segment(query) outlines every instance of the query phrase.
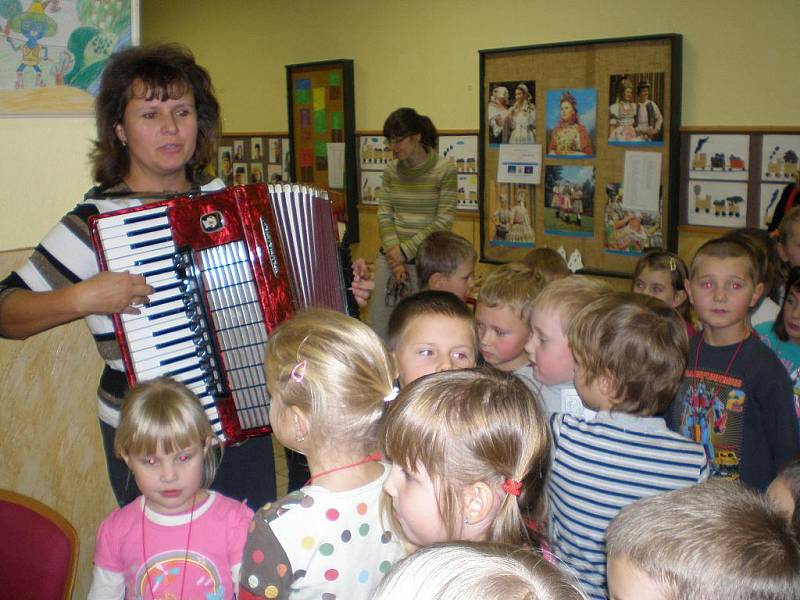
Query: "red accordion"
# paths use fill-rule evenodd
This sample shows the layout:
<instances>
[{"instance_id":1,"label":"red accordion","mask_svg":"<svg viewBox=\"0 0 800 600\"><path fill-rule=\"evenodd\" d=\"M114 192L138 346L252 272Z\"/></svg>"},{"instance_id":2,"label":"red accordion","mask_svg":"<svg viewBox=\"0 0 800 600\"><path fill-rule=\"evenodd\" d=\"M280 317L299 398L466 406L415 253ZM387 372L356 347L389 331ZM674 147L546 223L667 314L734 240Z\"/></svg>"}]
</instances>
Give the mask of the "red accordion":
<instances>
[{"instance_id":1,"label":"red accordion","mask_svg":"<svg viewBox=\"0 0 800 600\"><path fill-rule=\"evenodd\" d=\"M139 315L114 314L115 331L122 353L130 385L164 375L186 384L200 398L216 435L230 444L269 432L269 403L263 365L264 345L271 330L297 310L309 307L325 307L346 312L347 300L338 248L336 224L326 193L300 186L259 184L229 188L204 195L169 197L137 206L94 216L89 220L100 269L141 274L155 290Z\"/></svg>"}]
</instances>

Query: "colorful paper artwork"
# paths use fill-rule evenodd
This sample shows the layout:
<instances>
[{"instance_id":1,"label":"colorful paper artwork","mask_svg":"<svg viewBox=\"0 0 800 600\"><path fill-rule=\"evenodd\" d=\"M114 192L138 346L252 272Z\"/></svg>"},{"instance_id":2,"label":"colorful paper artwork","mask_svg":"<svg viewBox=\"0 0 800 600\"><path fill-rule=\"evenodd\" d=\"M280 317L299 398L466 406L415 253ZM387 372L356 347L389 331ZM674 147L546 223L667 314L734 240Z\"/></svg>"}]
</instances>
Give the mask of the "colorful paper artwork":
<instances>
[{"instance_id":1,"label":"colorful paper artwork","mask_svg":"<svg viewBox=\"0 0 800 600\"><path fill-rule=\"evenodd\" d=\"M749 176L749 135L715 134L703 134L691 135L689 143L690 159L690 168L689 177L693 179L732 180L746 181Z\"/></svg>"},{"instance_id":2,"label":"colorful paper artwork","mask_svg":"<svg viewBox=\"0 0 800 600\"><path fill-rule=\"evenodd\" d=\"M690 179L688 183L687 197L688 201L688 224L695 225L739 228L746 226L747 204L747 182L694 180Z\"/></svg>"}]
</instances>

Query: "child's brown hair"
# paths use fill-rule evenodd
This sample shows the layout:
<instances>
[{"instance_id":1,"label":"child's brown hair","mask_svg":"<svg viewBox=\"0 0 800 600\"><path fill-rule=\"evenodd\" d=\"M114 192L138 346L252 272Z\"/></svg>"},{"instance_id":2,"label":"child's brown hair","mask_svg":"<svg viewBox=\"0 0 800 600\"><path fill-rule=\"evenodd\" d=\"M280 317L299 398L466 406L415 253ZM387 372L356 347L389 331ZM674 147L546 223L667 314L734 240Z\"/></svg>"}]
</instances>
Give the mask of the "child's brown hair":
<instances>
[{"instance_id":1,"label":"child's brown hair","mask_svg":"<svg viewBox=\"0 0 800 600\"><path fill-rule=\"evenodd\" d=\"M689 276L689 271L684 261L675 253L660 249L656 249L648 252L640 258L635 267L632 277L634 284L645 269L653 271L665 271L669 273L671 283L675 292L681 291L685 291L685 281ZM689 301L687 296L683 302L675 308L685 319L688 315Z\"/></svg>"},{"instance_id":2,"label":"child's brown hair","mask_svg":"<svg viewBox=\"0 0 800 600\"><path fill-rule=\"evenodd\" d=\"M405 332L412 321L420 316L435 315L459 319L468 323L473 332L473 345L476 356L479 349L479 343L477 325L474 315L467 305L450 292L435 290L424 290L410 296L405 297L393 310L389 320L387 338L389 349L396 352Z\"/></svg>"},{"instance_id":3,"label":"child's brown hair","mask_svg":"<svg viewBox=\"0 0 800 600\"><path fill-rule=\"evenodd\" d=\"M664 411L672 401L684 371L688 352L688 338L685 323L675 310L656 298L630 292L613 292L590 303L575 316L569 330L569 344L576 363L584 369L587 384L602 376L609 376L613 385L614 411L649 416Z\"/></svg>"},{"instance_id":4,"label":"child's brown hair","mask_svg":"<svg viewBox=\"0 0 800 600\"><path fill-rule=\"evenodd\" d=\"M450 276L465 263L473 264L477 258L475 250L470 242L463 237L449 231L439 230L431 233L422 241L416 253L415 260L419 288L424 290L429 284L429 280L436 272L446 276Z\"/></svg>"},{"instance_id":5,"label":"child's brown hair","mask_svg":"<svg viewBox=\"0 0 800 600\"><path fill-rule=\"evenodd\" d=\"M530 251L520 262L534 271L541 273L547 283L569 276L571 272L568 267L565 259L554 249L547 247L537 247Z\"/></svg>"},{"instance_id":6,"label":"child's brown hair","mask_svg":"<svg viewBox=\"0 0 800 600\"><path fill-rule=\"evenodd\" d=\"M724 479L713 479L704 483L640 500L623 508L612 521L606 532L606 547L609 560L624 559L651 579L666 600L751 600L756 598L774 600L794 600L800 597L800 544L782 515L764 498L740 483Z\"/></svg>"}]
</instances>

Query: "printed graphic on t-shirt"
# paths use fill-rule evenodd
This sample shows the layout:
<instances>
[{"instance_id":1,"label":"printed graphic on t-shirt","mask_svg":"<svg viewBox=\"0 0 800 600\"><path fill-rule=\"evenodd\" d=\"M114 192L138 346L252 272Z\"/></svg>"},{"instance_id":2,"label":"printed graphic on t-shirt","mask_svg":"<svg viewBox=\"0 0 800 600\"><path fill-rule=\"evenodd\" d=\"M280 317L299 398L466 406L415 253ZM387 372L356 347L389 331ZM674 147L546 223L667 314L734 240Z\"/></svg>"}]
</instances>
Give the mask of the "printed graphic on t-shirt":
<instances>
[{"instance_id":1,"label":"printed graphic on t-shirt","mask_svg":"<svg viewBox=\"0 0 800 600\"><path fill-rule=\"evenodd\" d=\"M135 585L126 596L127 599L166 600L181 598L196 598L206 600L221 600L226 596L219 573L214 565L204 556L192 551L174 550L149 557L146 564L142 566L136 574Z\"/></svg>"},{"instance_id":2,"label":"printed graphic on t-shirt","mask_svg":"<svg viewBox=\"0 0 800 600\"><path fill-rule=\"evenodd\" d=\"M703 370L695 370L686 369L686 376L679 392L681 410L680 421L680 433L689 438L702 444L708 457L711 476L739 479L745 398L741 379Z\"/></svg>"}]
</instances>

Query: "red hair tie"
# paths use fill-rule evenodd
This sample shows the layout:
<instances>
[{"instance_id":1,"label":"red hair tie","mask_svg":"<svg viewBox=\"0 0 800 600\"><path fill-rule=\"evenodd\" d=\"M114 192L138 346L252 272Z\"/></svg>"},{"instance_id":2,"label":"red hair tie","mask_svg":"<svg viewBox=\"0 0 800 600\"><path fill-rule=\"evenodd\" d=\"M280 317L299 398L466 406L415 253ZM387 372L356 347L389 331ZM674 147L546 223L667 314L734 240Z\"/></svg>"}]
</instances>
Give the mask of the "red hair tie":
<instances>
[{"instance_id":1,"label":"red hair tie","mask_svg":"<svg viewBox=\"0 0 800 600\"><path fill-rule=\"evenodd\" d=\"M516 497L520 496L522 488L522 482L511 479L505 479L502 485L503 491L507 493Z\"/></svg>"}]
</instances>

